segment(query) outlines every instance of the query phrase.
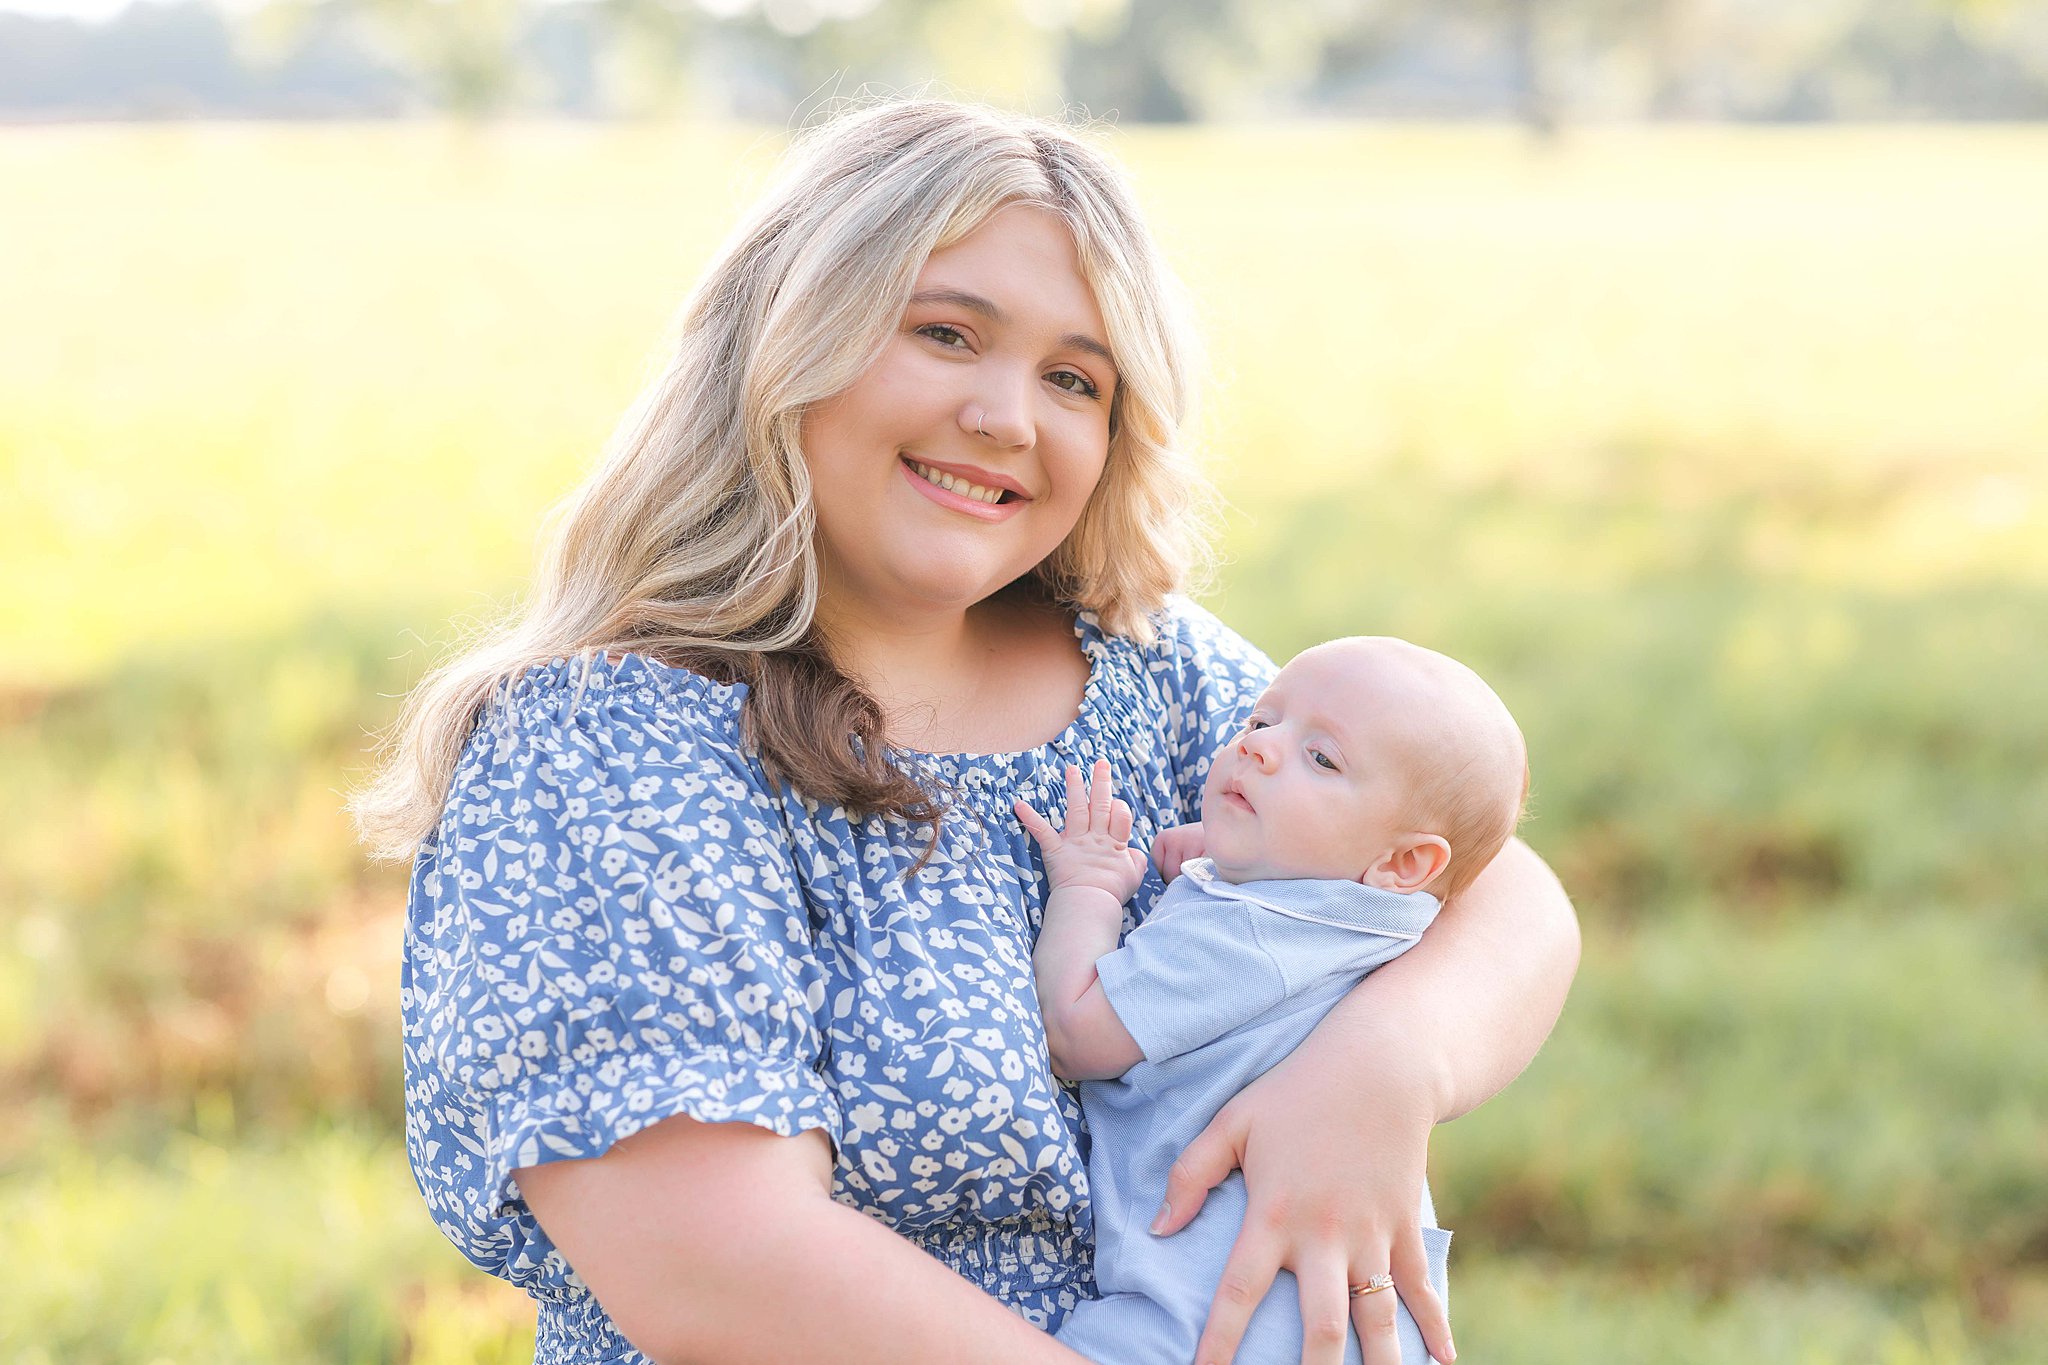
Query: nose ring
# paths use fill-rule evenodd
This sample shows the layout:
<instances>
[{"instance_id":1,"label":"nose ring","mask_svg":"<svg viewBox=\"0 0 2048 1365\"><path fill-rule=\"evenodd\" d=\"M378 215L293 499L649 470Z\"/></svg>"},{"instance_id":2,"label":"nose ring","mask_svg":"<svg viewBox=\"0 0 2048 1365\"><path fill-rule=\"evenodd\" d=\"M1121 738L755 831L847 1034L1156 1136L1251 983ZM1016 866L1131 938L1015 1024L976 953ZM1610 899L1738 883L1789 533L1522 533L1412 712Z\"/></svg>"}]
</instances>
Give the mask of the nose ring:
<instances>
[{"instance_id":1,"label":"nose ring","mask_svg":"<svg viewBox=\"0 0 2048 1365\"><path fill-rule=\"evenodd\" d=\"M988 434L984 428L986 409L978 410L977 425L977 434L986 437Z\"/></svg>"}]
</instances>

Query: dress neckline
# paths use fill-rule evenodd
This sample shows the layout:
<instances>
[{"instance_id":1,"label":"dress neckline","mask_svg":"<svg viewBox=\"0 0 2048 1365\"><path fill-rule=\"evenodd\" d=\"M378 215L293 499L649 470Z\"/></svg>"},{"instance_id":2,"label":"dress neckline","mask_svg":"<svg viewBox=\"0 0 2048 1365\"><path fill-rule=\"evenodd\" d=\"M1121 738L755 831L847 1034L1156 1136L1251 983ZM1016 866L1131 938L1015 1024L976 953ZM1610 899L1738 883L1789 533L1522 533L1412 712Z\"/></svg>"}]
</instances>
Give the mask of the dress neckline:
<instances>
[{"instance_id":1,"label":"dress neckline","mask_svg":"<svg viewBox=\"0 0 2048 1365\"><path fill-rule=\"evenodd\" d=\"M929 751L891 746L888 754L906 763L950 773L983 768L1003 769L1049 751L1072 750L1085 729L1097 728L1113 642L1103 631L1093 610L1075 609L1071 629L1090 665L1076 715L1051 739L1023 749L990 753ZM728 719L736 720L749 687L743 682L728 683L637 651L625 651L615 654L599 654L590 660L587 673L572 660L558 660L551 670L559 684L586 687L595 682L629 683L636 672L665 690L681 690L700 702L713 702Z\"/></svg>"},{"instance_id":2,"label":"dress neckline","mask_svg":"<svg viewBox=\"0 0 2048 1365\"><path fill-rule=\"evenodd\" d=\"M1084 609L1075 611L1071 630L1090 666L1076 715L1053 738L1023 749L988 753L966 752L935 752L897 746L890 747L891 756L916 764L926 764L947 771L985 766L1006 767L1049 750L1065 751L1073 747L1082 730L1092 723L1099 708L1110 644L1093 612Z\"/></svg>"}]
</instances>

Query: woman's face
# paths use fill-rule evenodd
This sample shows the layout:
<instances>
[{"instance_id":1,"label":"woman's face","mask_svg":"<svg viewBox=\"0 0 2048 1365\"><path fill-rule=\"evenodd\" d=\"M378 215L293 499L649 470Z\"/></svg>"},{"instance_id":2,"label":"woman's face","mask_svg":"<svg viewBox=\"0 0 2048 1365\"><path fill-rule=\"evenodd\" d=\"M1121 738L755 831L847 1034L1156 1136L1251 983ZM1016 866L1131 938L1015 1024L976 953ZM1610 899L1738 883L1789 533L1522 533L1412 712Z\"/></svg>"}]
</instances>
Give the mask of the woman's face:
<instances>
[{"instance_id":1,"label":"woman's face","mask_svg":"<svg viewBox=\"0 0 2048 1365\"><path fill-rule=\"evenodd\" d=\"M1108 450L1110 406L1117 381L1102 316L1082 275L1070 233L1060 218L1035 207L1013 204L924 263L906 311L879 358L850 388L812 407L802 422L804 456L811 475L826 612L864 614L964 609L1021 576L1051 553L1073 528L1099 480Z\"/></svg>"}]
</instances>

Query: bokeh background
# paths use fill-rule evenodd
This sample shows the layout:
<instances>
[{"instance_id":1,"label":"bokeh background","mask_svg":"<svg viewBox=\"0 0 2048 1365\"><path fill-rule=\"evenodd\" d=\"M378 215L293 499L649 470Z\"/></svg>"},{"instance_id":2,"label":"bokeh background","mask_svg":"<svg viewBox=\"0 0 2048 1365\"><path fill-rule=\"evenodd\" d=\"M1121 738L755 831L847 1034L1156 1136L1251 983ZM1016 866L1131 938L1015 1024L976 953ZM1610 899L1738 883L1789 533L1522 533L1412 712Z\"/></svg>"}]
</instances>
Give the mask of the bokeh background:
<instances>
[{"instance_id":1,"label":"bokeh background","mask_svg":"<svg viewBox=\"0 0 2048 1365\"><path fill-rule=\"evenodd\" d=\"M1214 375L1194 436L1231 505L1211 606L1278 657L1333 633L1397 632L1466 658L1500 687L1530 736L1537 782L1527 837L1560 871L1582 911L1585 963L1557 1034L1521 1081L1433 1144L1463 1358L1478 1362L2039 1363L2048 1328L2048 124L2048 5L1930 0L1315 0L667 0L137 4L6 0L0 16L0 646L0 1225L13 1258L0 1294L0 1360L11 1362L509 1362L530 1358L531 1308L439 1240L402 1154L396 1006L404 869L365 862L340 809L373 732L440 649L520 594L543 512L584 469L659 354L670 314L794 128L862 88L932 88L1047 113L1083 106L1123 160L1203 315Z\"/></svg>"}]
</instances>

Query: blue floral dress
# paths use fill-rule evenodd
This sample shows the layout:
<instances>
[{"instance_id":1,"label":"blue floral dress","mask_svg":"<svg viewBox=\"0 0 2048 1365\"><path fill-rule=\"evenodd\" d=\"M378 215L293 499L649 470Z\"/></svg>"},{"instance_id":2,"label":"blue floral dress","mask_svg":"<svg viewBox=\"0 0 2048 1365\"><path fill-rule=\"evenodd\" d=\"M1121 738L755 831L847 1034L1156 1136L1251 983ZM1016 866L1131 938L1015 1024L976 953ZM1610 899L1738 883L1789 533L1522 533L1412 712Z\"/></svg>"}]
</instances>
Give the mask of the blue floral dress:
<instances>
[{"instance_id":1,"label":"blue floral dress","mask_svg":"<svg viewBox=\"0 0 2048 1365\"><path fill-rule=\"evenodd\" d=\"M738 734L743 689L639 657L557 662L528 671L483 712L458 763L443 820L414 863L402 984L408 1155L435 1222L473 1263L524 1288L539 1301L538 1363L642 1362L530 1215L512 1173L523 1166L590 1156L665 1116L748 1122L781 1135L822 1127L835 1145L834 1197L879 1219L1035 1324L1051 1330L1093 1289L1084 1130L1074 1092L1051 1075L1030 960L1047 889L1041 859L1009 808L1017 797L1050 812L1062 798L1064 765L1107 758L1135 815L1134 842L1195 817L1210 754L1236 729L1274 673L1272 662L1201 608L1179 598L1157 617L1154 643L1106 635L1087 612L1074 625L1091 670L1078 718L1048 745L1001 755L899 755L954 791L936 854L911 878L925 828L896 818L859 819L770 783ZM1126 912L1134 925L1163 888L1151 873Z\"/></svg>"}]
</instances>

